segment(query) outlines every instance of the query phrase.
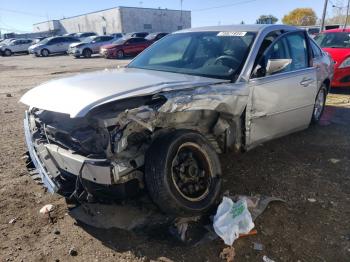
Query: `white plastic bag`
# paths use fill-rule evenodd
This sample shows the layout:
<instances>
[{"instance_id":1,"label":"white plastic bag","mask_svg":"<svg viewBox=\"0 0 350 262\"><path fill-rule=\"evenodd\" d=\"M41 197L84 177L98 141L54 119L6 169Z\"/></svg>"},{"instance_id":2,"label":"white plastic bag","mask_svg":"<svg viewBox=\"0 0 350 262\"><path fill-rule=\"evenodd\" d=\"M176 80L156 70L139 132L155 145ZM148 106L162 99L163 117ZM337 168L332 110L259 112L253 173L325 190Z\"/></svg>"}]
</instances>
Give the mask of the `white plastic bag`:
<instances>
[{"instance_id":1,"label":"white plastic bag","mask_svg":"<svg viewBox=\"0 0 350 262\"><path fill-rule=\"evenodd\" d=\"M239 234L247 234L254 228L254 224L250 213L247 207L246 199L242 199L235 203L229 198L223 197L222 201L218 208L217 212L214 218L214 222L213 226L216 233L223 239L226 244L231 246L235 240L239 237Z\"/></svg>"}]
</instances>

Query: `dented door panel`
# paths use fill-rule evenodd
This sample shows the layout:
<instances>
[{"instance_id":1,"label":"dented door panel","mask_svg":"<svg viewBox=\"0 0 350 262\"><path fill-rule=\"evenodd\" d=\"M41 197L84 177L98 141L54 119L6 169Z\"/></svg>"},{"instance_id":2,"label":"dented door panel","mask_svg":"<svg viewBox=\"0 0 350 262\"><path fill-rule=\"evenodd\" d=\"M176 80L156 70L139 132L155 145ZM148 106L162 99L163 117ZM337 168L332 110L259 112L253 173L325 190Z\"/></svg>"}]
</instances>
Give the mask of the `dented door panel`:
<instances>
[{"instance_id":1,"label":"dented door panel","mask_svg":"<svg viewBox=\"0 0 350 262\"><path fill-rule=\"evenodd\" d=\"M265 141L299 130L306 128L310 122L317 92L317 80L315 67L301 70L251 80L249 84L250 88L250 95L247 107L247 113L246 124L247 128L246 135L247 147L251 148Z\"/></svg>"}]
</instances>

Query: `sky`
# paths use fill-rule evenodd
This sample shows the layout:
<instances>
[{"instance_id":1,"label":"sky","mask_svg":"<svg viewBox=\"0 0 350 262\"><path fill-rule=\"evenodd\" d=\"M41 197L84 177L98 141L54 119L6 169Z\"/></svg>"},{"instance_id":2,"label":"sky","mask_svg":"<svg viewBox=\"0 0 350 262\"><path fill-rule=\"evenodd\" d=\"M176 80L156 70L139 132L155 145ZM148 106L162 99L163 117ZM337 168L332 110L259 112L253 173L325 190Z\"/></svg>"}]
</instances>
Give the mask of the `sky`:
<instances>
[{"instance_id":1,"label":"sky","mask_svg":"<svg viewBox=\"0 0 350 262\"><path fill-rule=\"evenodd\" d=\"M0 28L1 32L32 32L32 24L53 19L59 19L67 17L119 6L130 6L156 8L180 9L181 4L181 0L44 0L14 0L6 1L2 0L0 7ZM321 17L323 8L324 0L183 0L183 10L192 10L192 27L211 25L237 24L243 21L247 24L255 23L256 19L263 14L271 14L279 18L281 23L282 17L293 9L303 7L313 8L318 16ZM332 4L329 5L328 12L328 16L332 14ZM329 0L335 2L340 0Z\"/></svg>"}]
</instances>

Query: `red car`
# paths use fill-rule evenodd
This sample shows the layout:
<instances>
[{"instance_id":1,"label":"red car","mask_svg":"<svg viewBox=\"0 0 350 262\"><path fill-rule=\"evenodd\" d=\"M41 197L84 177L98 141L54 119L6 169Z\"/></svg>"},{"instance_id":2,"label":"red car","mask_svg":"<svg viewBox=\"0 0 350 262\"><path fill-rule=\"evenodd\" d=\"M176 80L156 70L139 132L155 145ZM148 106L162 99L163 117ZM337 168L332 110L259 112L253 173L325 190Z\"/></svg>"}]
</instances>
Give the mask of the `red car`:
<instances>
[{"instance_id":1,"label":"red car","mask_svg":"<svg viewBox=\"0 0 350 262\"><path fill-rule=\"evenodd\" d=\"M116 58L121 59L125 57L126 56L132 56L136 55L140 53L145 49L152 44L151 42L146 40L146 39L139 37L134 37L132 38L126 39L122 38L117 40L111 44L107 45L101 47L100 52L100 54L106 58Z\"/></svg>"},{"instance_id":2,"label":"red car","mask_svg":"<svg viewBox=\"0 0 350 262\"><path fill-rule=\"evenodd\" d=\"M350 87L350 29L331 29L323 32L316 37L315 40L322 48L322 49L330 54L335 62L334 77L332 83L332 87Z\"/></svg>"}]
</instances>

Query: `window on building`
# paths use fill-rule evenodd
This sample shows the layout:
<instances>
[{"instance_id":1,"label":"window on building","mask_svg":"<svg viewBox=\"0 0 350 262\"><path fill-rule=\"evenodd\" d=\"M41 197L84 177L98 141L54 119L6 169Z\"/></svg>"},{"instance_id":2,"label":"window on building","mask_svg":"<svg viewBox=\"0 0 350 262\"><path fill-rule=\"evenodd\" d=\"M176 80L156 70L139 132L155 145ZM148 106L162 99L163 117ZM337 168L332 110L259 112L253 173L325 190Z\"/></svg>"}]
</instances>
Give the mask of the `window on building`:
<instances>
[{"instance_id":1,"label":"window on building","mask_svg":"<svg viewBox=\"0 0 350 262\"><path fill-rule=\"evenodd\" d=\"M144 24L144 29L152 29L152 25L150 24Z\"/></svg>"},{"instance_id":2,"label":"window on building","mask_svg":"<svg viewBox=\"0 0 350 262\"><path fill-rule=\"evenodd\" d=\"M178 25L177 30L182 30L183 28L183 26L179 26Z\"/></svg>"}]
</instances>

